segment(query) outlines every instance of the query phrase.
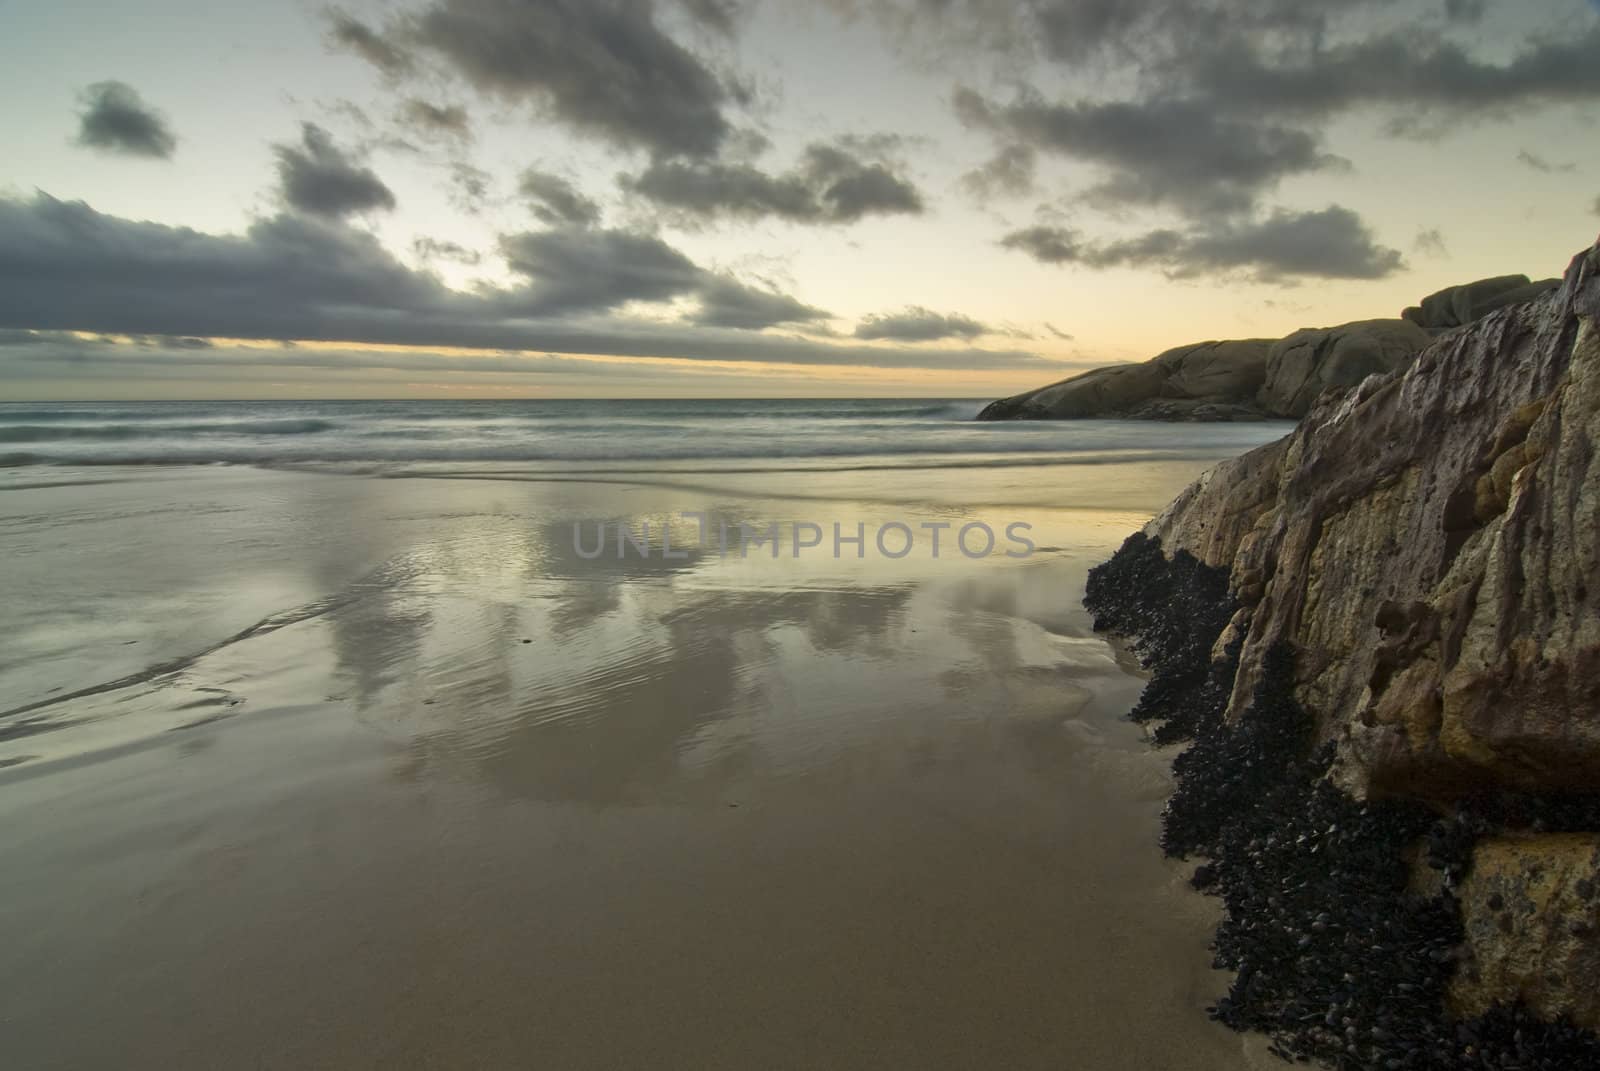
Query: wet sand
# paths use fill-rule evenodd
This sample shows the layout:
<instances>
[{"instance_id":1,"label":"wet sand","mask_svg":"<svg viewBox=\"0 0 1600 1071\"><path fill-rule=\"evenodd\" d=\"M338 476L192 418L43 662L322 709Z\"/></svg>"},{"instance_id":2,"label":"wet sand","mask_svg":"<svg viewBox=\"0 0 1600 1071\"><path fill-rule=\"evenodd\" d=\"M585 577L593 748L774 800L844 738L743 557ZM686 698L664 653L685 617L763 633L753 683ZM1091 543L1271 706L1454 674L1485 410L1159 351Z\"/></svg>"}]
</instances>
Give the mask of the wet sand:
<instances>
[{"instance_id":1,"label":"wet sand","mask_svg":"<svg viewBox=\"0 0 1600 1071\"><path fill-rule=\"evenodd\" d=\"M1204 465L1200 463L823 474L587 471L543 480L514 467L350 473L222 468L62 471L50 486L0 490L0 714L0 1033L11 1067L1088 1068L1225 1069L1261 1059L1203 1012L1224 988L1206 949L1215 909L1155 847L1166 765L1122 717L1140 687L1079 607L1085 573ZM685 510L754 521L1032 524L1039 553L1025 560L916 552L903 560L784 556L585 559L573 547L572 524L670 522Z\"/></svg>"}]
</instances>

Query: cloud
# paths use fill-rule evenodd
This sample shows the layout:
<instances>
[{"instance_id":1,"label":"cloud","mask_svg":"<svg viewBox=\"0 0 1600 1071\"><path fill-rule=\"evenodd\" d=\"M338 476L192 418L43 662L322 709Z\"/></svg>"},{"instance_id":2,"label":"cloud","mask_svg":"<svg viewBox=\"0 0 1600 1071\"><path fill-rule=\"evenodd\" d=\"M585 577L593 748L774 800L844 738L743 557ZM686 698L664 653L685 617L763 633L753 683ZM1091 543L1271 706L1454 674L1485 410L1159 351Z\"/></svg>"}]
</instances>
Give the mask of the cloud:
<instances>
[{"instance_id":1,"label":"cloud","mask_svg":"<svg viewBox=\"0 0 1600 1071\"><path fill-rule=\"evenodd\" d=\"M987 200L999 196L1021 197L1034 191L1037 165L1037 151L1029 145L1015 143L1003 146L989 162L963 176L962 185L971 194L980 200Z\"/></svg>"},{"instance_id":2,"label":"cloud","mask_svg":"<svg viewBox=\"0 0 1600 1071\"><path fill-rule=\"evenodd\" d=\"M357 213L395 209L397 200L392 192L372 170L359 165L335 145L327 131L311 123L303 123L300 145L275 145L281 192L285 203L296 210L329 218L340 218Z\"/></svg>"},{"instance_id":3,"label":"cloud","mask_svg":"<svg viewBox=\"0 0 1600 1071\"><path fill-rule=\"evenodd\" d=\"M443 137L465 141L471 139L472 133L470 118L465 108L457 105L437 105L418 98L409 98L403 103L400 113L401 122L408 127L428 137Z\"/></svg>"},{"instance_id":4,"label":"cloud","mask_svg":"<svg viewBox=\"0 0 1600 1071\"><path fill-rule=\"evenodd\" d=\"M1065 227L1039 226L1014 232L1003 239L1001 244L1050 264L1076 264L1097 269L1121 267L1155 267L1173 278L1242 273L1258 282L1289 283L1304 278L1373 280L1388 277L1405 266L1400 252L1380 245L1357 214L1337 205L1321 211L1298 213L1280 210L1253 221L1215 221L1185 230L1155 230L1130 239L1096 243Z\"/></svg>"},{"instance_id":5,"label":"cloud","mask_svg":"<svg viewBox=\"0 0 1600 1071\"><path fill-rule=\"evenodd\" d=\"M128 155L170 159L176 150L177 138L164 118L146 105L133 88L119 81L104 81L89 86L81 95L82 106L77 143L85 147Z\"/></svg>"},{"instance_id":6,"label":"cloud","mask_svg":"<svg viewBox=\"0 0 1600 1071\"><path fill-rule=\"evenodd\" d=\"M1052 103L1029 91L1007 105L995 105L970 89L960 88L953 98L958 115L969 125L989 129L1016 146L1059 154L1102 166L1110 173L1105 181L1089 190L1089 198L1103 204L1171 206L1193 216L1245 212L1285 177L1341 165L1345 162L1320 151L1320 139L1312 133L1284 126L1226 118L1195 101L1173 99L1101 102Z\"/></svg>"},{"instance_id":7,"label":"cloud","mask_svg":"<svg viewBox=\"0 0 1600 1071\"><path fill-rule=\"evenodd\" d=\"M439 259L448 260L471 266L478 265L482 259L481 254L454 242L426 237L420 237L413 240L412 249L417 257L424 261Z\"/></svg>"},{"instance_id":8,"label":"cloud","mask_svg":"<svg viewBox=\"0 0 1600 1071\"><path fill-rule=\"evenodd\" d=\"M394 35L435 57L477 89L511 100L528 102L575 129L622 147L645 149L662 156L712 157L732 130L723 110L735 96L702 60L667 35L656 22L654 5L646 0L438 0L381 40L393 46ZM697 4L702 17L725 5Z\"/></svg>"},{"instance_id":9,"label":"cloud","mask_svg":"<svg viewBox=\"0 0 1600 1071\"><path fill-rule=\"evenodd\" d=\"M891 340L905 342L927 342L956 338L971 340L991 332L989 327L969 317L959 314L943 315L919 306L913 306L899 312L865 317L854 331L855 337L865 340Z\"/></svg>"},{"instance_id":10,"label":"cloud","mask_svg":"<svg viewBox=\"0 0 1600 1071\"><path fill-rule=\"evenodd\" d=\"M389 77L398 79L415 71L416 63L413 55L363 22L344 13L335 12L331 14L330 39L336 44L358 55Z\"/></svg>"},{"instance_id":11,"label":"cloud","mask_svg":"<svg viewBox=\"0 0 1600 1071\"><path fill-rule=\"evenodd\" d=\"M529 201L532 212L537 219L548 224L569 224L579 226L595 225L601 217L600 207L596 202L580 192L568 180L556 175L531 168L522 173L519 188L524 197Z\"/></svg>"},{"instance_id":12,"label":"cloud","mask_svg":"<svg viewBox=\"0 0 1600 1071\"><path fill-rule=\"evenodd\" d=\"M1062 331L1050 323L1046 322L1044 326L1049 333L1059 340L1067 342L1075 341L1075 336Z\"/></svg>"},{"instance_id":13,"label":"cloud","mask_svg":"<svg viewBox=\"0 0 1600 1071\"><path fill-rule=\"evenodd\" d=\"M797 167L775 176L748 164L655 161L641 175L623 178L623 187L662 207L704 219L726 217L749 219L771 216L795 222L837 224L855 222L869 215L921 214L925 207L921 192L886 161L864 158L861 152L872 147L861 141L809 145Z\"/></svg>"},{"instance_id":14,"label":"cloud","mask_svg":"<svg viewBox=\"0 0 1600 1071\"><path fill-rule=\"evenodd\" d=\"M1419 254L1436 257L1443 257L1448 256L1448 247L1442 232L1438 228L1419 230L1413 244L1414 250Z\"/></svg>"},{"instance_id":15,"label":"cloud","mask_svg":"<svg viewBox=\"0 0 1600 1071\"><path fill-rule=\"evenodd\" d=\"M1521 150L1516 157L1517 161L1533 170L1546 174L1561 173L1571 173L1576 171L1576 164L1571 162L1559 164L1553 164L1542 157L1526 150Z\"/></svg>"},{"instance_id":16,"label":"cloud","mask_svg":"<svg viewBox=\"0 0 1600 1071\"><path fill-rule=\"evenodd\" d=\"M743 12L743 6L740 0L678 0L679 6L695 21L706 27L731 37L736 31L738 21Z\"/></svg>"},{"instance_id":17,"label":"cloud","mask_svg":"<svg viewBox=\"0 0 1600 1071\"><path fill-rule=\"evenodd\" d=\"M831 314L775 291L752 288L725 276L712 277L700 286L700 309L687 319L691 322L702 326L756 330L786 324L792 325L813 323L831 318Z\"/></svg>"},{"instance_id":18,"label":"cloud","mask_svg":"<svg viewBox=\"0 0 1600 1071\"><path fill-rule=\"evenodd\" d=\"M911 368L1051 368L1034 353L1011 350L940 350L841 344L706 325L732 319L731 307L755 305L762 290L738 295L728 288L728 276L706 270L654 237L614 231L562 231L506 236L503 249L519 280L514 285L454 292L430 273L409 268L386 251L372 234L316 216L286 214L258 220L242 235L217 235L101 214L88 206L39 194L30 200L0 199L0 329L490 350L538 351L623 357ZM685 322L622 315L615 310L634 301L681 301L700 309ZM764 316L746 314L746 323L801 315L775 299Z\"/></svg>"}]
</instances>

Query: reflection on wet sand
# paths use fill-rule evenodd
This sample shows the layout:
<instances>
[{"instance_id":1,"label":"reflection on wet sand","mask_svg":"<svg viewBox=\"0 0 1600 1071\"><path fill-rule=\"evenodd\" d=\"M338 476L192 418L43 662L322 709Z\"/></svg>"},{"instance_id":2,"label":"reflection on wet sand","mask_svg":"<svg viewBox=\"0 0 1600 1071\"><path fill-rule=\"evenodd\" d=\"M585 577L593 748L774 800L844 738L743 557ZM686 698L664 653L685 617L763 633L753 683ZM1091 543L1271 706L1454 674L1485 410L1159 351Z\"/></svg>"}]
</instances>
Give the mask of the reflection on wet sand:
<instances>
[{"instance_id":1,"label":"reflection on wet sand","mask_svg":"<svg viewBox=\"0 0 1600 1071\"><path fill-rule=\"evenodd\" d=\"M1086 569L1140 520L1137 513L1032 510L1043 553L1029 561L721 554L672 535L687 556L577 554L573 525L671 523L688 510L728 519L789 517L782 502L666 487L220 473L173 492L233 502L219 546L192 551L202 576L263 570L253 629L199 597L181 649L151 653L173 667L0 726L0 945L9 958L0 982L9 1052L26 1068L101 1066L836 1068L1236 1068L1241 1050L1202 1013L1217 984L1204 967L1208 909L1149 848L1167 775L1121 716L1139 687L1076 607ZM962 507L957 487L937 509L910 511L869 495L836 500L817 513L850 525L972 517L1004 526L1009 512ZM156 548L113 552L176 573ZM44 692L25 672L0 667L0 680ZM18 628L59 627L38 610Z\"/></svg>"}]
</instances>

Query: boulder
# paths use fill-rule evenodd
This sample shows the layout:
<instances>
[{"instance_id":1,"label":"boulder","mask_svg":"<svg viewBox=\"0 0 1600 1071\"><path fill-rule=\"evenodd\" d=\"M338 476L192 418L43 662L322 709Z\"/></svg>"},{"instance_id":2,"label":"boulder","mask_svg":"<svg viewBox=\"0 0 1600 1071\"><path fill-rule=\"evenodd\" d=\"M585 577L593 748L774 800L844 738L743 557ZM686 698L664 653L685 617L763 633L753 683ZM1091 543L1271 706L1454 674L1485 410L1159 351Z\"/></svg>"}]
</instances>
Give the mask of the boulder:
<instances>
[{"instance_id":1,"label":"boulder","mask_svg":"<svg viewBox=\"0 0 1600 1071\"><path fill-rule=\"evenodd\" d=\"M1261 410L1279 416L1302 418L1325 389L1354 387L1368 376L1404 369L1432 340L1427 331L1405 320L1369 320L1326 329L1305 329L1291 335L1272 347L1268 360L1266 379L1255 399Z\"/></svg>"},{"instance_id":2,"label":"boulder","mask_svg":"<svg viewBox=\"0 0 1600 1071\"><path fill-rule=\"evenodd\" d=\"M1500 308L1533 300L1559 287L1562 281L1557 278L1534 283L1525 275L1509 275L1446 288L1425 298L1418 307L1408 309L1402 314L1403 318L1425 329L1436 331L1451 329L1469 324Z\"/></svg>"}]
</instances>

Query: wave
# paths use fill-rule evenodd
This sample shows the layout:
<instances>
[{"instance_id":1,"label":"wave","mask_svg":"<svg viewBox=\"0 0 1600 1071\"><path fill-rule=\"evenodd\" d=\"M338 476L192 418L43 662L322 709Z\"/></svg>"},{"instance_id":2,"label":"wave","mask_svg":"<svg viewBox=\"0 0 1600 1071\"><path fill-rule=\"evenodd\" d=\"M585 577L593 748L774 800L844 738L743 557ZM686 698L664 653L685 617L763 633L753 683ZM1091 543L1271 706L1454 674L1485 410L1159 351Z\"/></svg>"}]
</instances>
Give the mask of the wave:
<instances>
[{"instance_id":1,"label":"wave","mask_svg":"<svg viewBox=\"0 0 1600 1071\"><path fill-rule=\"evenodd\" d=\"M60 441L121 441L143 439L159 439L190 435L213 435L266 436L320 434L338 429L339 425L325 420L302 419L172 424L124 424L69 426L32 424L0 426L0 443L44 443Z\"/></svg>"}]
</instances>

